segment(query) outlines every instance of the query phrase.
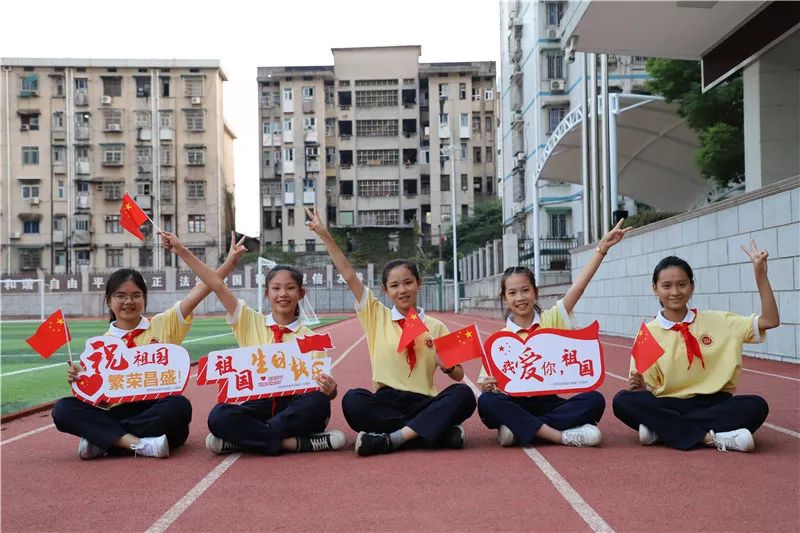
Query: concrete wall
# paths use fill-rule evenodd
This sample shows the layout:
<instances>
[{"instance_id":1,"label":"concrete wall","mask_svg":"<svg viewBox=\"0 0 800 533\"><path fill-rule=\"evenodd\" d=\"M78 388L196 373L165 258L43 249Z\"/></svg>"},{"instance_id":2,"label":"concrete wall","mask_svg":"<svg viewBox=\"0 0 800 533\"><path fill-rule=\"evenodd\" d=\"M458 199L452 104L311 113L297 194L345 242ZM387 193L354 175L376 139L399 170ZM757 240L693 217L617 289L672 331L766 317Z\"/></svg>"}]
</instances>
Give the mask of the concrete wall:
<instances>
[{"instance_id":1,"label":"concrete wall","mask_svg":"<svg viewBox=\"0 0 800 533\"><path fill-rule=\"evenodd\" d=\"M604 333L633 337L642 321L651 319L659 309L659 304L652 292L652 272L658 261L667 255L676 255L688 261L695 273L695 291L690 305L702 309L726 310L746 315L760 312L760 299L755 286L752 264L739 246L752 238L770 254L768 265L769 278L778 303L782 325L768 333L766 343L745 346L746 353L766 358L800 362L800 178L791 178L749 193L631 231L622 243L611 250L584 294L575 310L579 323L586 324L597 318ZM573 277L594 253L594 245L572 249Z\"/></svg>"}]
</instances>

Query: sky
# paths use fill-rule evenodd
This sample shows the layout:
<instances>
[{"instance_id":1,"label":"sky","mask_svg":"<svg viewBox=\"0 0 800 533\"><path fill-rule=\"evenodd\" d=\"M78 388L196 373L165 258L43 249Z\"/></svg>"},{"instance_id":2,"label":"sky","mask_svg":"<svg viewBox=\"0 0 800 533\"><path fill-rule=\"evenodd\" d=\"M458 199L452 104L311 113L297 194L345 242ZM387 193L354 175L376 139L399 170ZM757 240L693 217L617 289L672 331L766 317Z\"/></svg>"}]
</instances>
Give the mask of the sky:
<instances>
[{"instance_id":1,"label":"sky","mask_svg":"<svg viewBox=\"0 0 800 533\"><path fill-rule=\"evenodd\" d=\"M172 0L140 0L124 3L90 0L40 0L34 3L7 2L4 8L2 28L0 32L0 57L144 58L219 59L229 81L224 84L224 116L238 138L235 143L236 230L254 236L258 234L259 115L256 76L258 66L333 65L331 48L366 46L422 45L420 62L496 60L499 69L500 40L499 7L497 0L449 0L357 1L353 0L261 1L230 0L223 2Z\"/></svg>"}]
</instances>

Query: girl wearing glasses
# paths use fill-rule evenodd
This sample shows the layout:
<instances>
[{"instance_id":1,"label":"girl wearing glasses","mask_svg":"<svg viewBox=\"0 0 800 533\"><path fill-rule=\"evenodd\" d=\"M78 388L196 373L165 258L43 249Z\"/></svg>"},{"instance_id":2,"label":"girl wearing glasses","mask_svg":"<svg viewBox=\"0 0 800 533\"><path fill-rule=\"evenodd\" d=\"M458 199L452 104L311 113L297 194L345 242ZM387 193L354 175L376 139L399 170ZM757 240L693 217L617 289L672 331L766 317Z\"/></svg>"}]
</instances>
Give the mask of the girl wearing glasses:
<instances>
[{"instance_id":1,"label":"girl wearing glasses","mask_svg":"<svg viewBox=\"0 0 800 533\"><path fill-rule=\"evenodd\" d=\"M133 451L138 456L168 458L170 450L182 445L187 440L192 412L191 403L183 396L177 395L155 400L139 401L108 406L93 406L73 397L62 398L53 408L52 415L57 430L79 436L78 457L85 460L107 455L114 448ZM148 319L144 315L147 302L147 287L140 272L128 268L115 271L106 282L105 297L110 319L109 330L104 334L121 338L129 348L154 343L181 344L192 325L192 314L197 305L211 292L205 284L198 283L185 298L169 309ZM227 259L217 271L224 278L234 269L245 250L242 241L236 242L234 233ZM74 363L67 368L67 380L71 385L85 369Z\"/></svg>"},{"instance_id":2,"label":"girl wearing glasses","mask_svg":"<svg viewBox=\"0 0 800 533\"><path fill-rule=\"evenodd\" d=\"M480 418L489 429L498 429L497 440L501 446L530 445L537 439L570 446L598 446L603 438L596 425L604 414L605 398L597 391L578 394L568 399L553 395L522 397L512 397L497 389L497 381L482 368L478 381L483 392L477 401ZM572 311L611 247L620 242L630 228L621 229L621 221L602 238L594 254L565 295L554 307L544 311L537 305L538 291L533 273L526 267L512 267L506 270L501 279L500 301L507 307L506 315L507 323L503 331L515 332L524 341L536 328L574 329L576 325Z\"/></svg>"}]
</instances>

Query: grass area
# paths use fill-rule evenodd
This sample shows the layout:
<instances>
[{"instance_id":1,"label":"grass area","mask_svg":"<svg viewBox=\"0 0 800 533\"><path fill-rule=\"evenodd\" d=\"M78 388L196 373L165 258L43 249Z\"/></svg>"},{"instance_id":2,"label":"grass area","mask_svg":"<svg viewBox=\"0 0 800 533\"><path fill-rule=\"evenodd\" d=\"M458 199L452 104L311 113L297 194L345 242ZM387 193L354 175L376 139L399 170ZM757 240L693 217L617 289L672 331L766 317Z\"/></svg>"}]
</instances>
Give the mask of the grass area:
<instances>
[{"instance_id":1,"label":"grass area","mask_svg":"<svg viewBox=\"0 0 800 533\"><path fill-rule=\"evenodd\" d=\"M39 325L39 321L0 322L0 414L4 415L72 394L65 378L67 354L66 346L48 359L43 359L28 346L25 339L31 336ZM224 317L198 318L183 343L193 361L213 351L229 347L235 343L230 327L226 324ZM78 359L87 338L105 333L109 324L104 320L73 320L68 320L72 338L71 344L74 361ZM333 323L346 317L320 317L321 325ZM37 369L18 374L6 375L13 372L33 368Z\"/></svg>"}]
</instances>

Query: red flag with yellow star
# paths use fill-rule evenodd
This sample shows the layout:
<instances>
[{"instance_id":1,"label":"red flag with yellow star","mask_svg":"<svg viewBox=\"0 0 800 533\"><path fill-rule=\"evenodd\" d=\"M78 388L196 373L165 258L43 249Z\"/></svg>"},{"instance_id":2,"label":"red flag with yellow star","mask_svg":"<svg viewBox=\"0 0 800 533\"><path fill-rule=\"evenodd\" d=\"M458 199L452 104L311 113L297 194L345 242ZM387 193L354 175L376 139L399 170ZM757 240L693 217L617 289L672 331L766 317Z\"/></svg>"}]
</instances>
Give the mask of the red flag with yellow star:
<instances>
[{"instance_id":1,"label":"red flag with yellow star","mask_svg":"<svg viewBox=\"0 0 800 533\"><path fill-rule=\"evenodd\" d=\"M142 210L131 196L126 192L123 197L122 201L122 205L120 209L120 223L123 228L144 242L144 236L140 230L141 225L148 220L147 214Z\"/></svg>"},{"instance_id":2,"label":"red flag with yellow star","mask_svg":"<svg viewBox=\"0 0 800 533\"><path fill-rule=\"evenodd\" d=\"M71 339L62 311L59 309L49 317L40 325L35 334L26 340L31 347L44 358L48 358Z\"/></svg>"},{"instance_id":3,"label":"red flag with yellow star","mask_svg":"<svg viewBox=\"0 0 800 533\"><path fill-rule=\"evenodd\" d=\"M632 347L631 354L635 362L636 369L639 374L643 374L648 369L664 354L664 350L656 340L643 322Z\"/></svg>"},{"instance_id":4,"label":"red flag with yellow star","mask_svg":"<svg viewBox=\"0 0 800 533\"><path fill-rule=\"evenodd\" d=\"M411 308L408 312L405 319L402 320L400 324L402 331L401 337L397 349L398 353L402 352L410 345L411 345L418 336L428 331L427 328L415 309Z\"/></svg>"},{"instance_id":5,"label":"red flag with yellow star","mask_svg":"<svg viewBox=\"0 0 800 533\"><path fill-rule=\"evenodd\" d=\"M438 354L445 367L448 368L468 360L482 357L483 353L482 344L479 337L476 325L474 324L433 340Z\"/></svg>"}]
</instances>

